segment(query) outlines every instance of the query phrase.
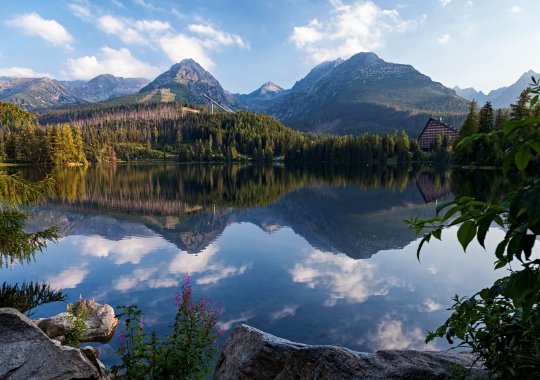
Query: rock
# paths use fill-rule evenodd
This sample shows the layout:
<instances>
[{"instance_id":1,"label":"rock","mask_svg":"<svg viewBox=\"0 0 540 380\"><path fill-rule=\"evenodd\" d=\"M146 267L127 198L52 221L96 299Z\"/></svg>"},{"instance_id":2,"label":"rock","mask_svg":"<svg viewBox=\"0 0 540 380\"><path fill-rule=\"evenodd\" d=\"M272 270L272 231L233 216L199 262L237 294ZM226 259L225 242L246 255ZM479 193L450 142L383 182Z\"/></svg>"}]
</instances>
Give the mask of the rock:
<instances>
[{"instance_id":1,"label":"rock","mask_svg":"<svg viewBox=\"0 0 540 380\"><path fill-rule=\"evenodd\" d=\"M296 343L276 337L246 325L239 325L233 331L219 358L213 377L214 380L237 379L235 380L252 379L262 380L271 379L281 380L288 379L338 379L342 380L371 379L419 379L426 380L451 378L454 363L467 368L473 367L471 375L487 373L475 360L475 356L471 354L459 354L435 351L389 350L380 350L372 354L356 352L343 348L331 346L313 346Z\"/></svg>"},{"instance_id":2,"label":"rock","mask_svg":"<svg viewBox=\"0 0 540 380\"><path fill-rule=\"evenodd\" d=\"M90 342L107 343L115 336L115 329L118 323L118 319L116 319L113 308L108 305L102 305L90 300L80 300L73 305L76 316L81 305L85 306L93 311L91 317L86 321L87 329L81 342ZM65 339L64 335L71 329L72 325L67 312L48 318L37 319L33 321L47 336L65 344Z\"/></svg>"},{"instance_id":3,"label":"rock","mask_svg":"<svg viewBox=\"0 0 540 380\"><path fill-rule=\"evenodd\" d=\"M81 350L65 346L58 346L40 329L25 316L13 308L0 308L0 380L60 380L83 379L96 379L103 380L108 379L99 366L95 366Z\"/></svg>"}]
</instances>

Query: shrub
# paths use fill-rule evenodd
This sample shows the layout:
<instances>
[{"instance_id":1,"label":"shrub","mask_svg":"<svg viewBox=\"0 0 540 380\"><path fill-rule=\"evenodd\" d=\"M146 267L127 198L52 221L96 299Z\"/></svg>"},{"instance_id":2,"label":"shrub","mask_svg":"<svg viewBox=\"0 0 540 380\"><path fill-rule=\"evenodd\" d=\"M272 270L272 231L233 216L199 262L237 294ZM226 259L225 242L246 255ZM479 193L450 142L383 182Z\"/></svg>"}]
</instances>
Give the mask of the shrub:
<instances>
[{"instance_id":1,"label":"shrub","mask_svg":"<svg viewBox=\"0 0 540 380\"><path fill-rule=\"evenodd\" d=\"M121 356L122 364L111 368L114 378L134 380L151 378L152 379L181 380L204 379L211 370L211 364L220 347L216 342L218 338L225 330L218 330L218 323L223 307L219 304L213 309L212 301L201 293L198 301L193 300L193 292L190 278L186 273L185 282L181 289L181 293L175 293L175 303L178 310L174 325L170 326L172 333L159 340L153 331L151 339L144 332L143 314L137 306L117 307L123 311L117 318L127 317L125 322L126 330L121 332L118 338L118 347L117 354Z\"/></svg>"}]
</instances>

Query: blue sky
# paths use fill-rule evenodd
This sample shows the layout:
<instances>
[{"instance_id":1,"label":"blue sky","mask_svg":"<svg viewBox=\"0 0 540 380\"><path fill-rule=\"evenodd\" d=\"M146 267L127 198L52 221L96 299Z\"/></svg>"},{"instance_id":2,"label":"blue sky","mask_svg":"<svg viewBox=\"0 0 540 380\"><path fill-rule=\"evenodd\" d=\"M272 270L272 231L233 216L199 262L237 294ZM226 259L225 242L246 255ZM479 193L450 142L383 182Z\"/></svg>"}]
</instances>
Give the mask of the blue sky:
<instances>
[{"instance_id":1,"label":"blue sky","mask_svg":"<svg viewBox=\"0 0 540 380\"><path fill-rule=\"evenodd\" d=\"M474 87L485 92L513 83L525 72L531 69L540 72L540 34L536 29L540 5L538 0L305 0L181 0L33 0L7 1L0 1L0 76L34 77L45 76L66 80L87 80L104 73L127 77L145 77L152 79L183 58L193 58L214 75L226 89L232 92L249 93L269 80L287 89L322 61L348 57L360 51L373 51L386 61L413 65L416 69L447 86Z\"/></svg>"}]
</instances>

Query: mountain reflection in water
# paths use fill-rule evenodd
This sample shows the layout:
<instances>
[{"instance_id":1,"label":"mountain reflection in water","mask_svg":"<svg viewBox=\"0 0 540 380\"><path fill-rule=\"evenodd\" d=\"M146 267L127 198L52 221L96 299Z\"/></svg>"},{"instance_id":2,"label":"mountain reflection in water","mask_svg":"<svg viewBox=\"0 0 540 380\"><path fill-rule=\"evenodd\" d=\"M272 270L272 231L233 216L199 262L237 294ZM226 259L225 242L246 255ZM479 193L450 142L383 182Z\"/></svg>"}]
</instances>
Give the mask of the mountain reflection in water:
<instances>
[{"instance_id":1,"label":"mountain reflection in water","mask_svg":"<svg viewBox=\"0 0 540 380\"><path fill-rule=\"evenodd\" d=\"M427 347L423 342L425 328L433 329L445 320L450 297L457 293L466 295L491 282L499 275L491 270L492 257L477 246L470 246L465 257L452 230L442 242L428 244L420 264L416 258L417 242L412 231L407 231L403 220L412 217L433 218L436 203L470 192L495 202L509 184L494 173L478 175L423 166L412 167L275 165L260 166L155 164L124 164L70 168L41 166L16 168L25 179L36 180L53 173L57 181L56 196L35 209L31 229L40 229L59 222L63 231L63 240L37 256L34 264L17 266L2 272L9 283L36 278L67 289L74 299L81 295L112 306L136 304L145 312L146 326L164 335L175 314L173 298L182 283L183 276L188 270L197 290L226 305L221 323L228 333L239 323L247 323L275 335L309 344L334 344L360 351L370 351L381 348L448 349L443 340ZM37 318L64 311L64 304L51 304L37 310ZM101 347L104 364L113 365L115 345L111 343ZM503 234L499 229L489 234Z\"/></svg>"}]
</instances>

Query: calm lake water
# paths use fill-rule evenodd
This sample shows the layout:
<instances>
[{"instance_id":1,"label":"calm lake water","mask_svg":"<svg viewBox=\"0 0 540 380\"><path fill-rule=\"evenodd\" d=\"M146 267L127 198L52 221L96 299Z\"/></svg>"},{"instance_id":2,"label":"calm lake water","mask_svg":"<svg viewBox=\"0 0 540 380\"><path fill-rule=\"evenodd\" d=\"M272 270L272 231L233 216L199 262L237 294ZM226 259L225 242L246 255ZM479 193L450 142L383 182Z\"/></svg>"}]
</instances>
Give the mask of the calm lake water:
<instances>
[{"instance_id":1,"label":"calm lake water","mask_svg":"<svg viewBox=\"0 0 540 380\"><path fill-rule=\"evenodd\" d=\"M488 201L496 201L509 187L520 183L519 175L508 182L495 172L446 171L427 166L412 167L271 165L259 166L156 164L122 165L95 165L85 168L22 167L15 169L28 179L37 180L53 173L58 183L56 196L36 209L31 229L44 228L56 223L61 225L64 237L30 262L0 269L2 279L11 283L38 280L69 290L71 303L80 296L113 306L136 304L145 312L145 327L162 335L167 333L175 315L174 296L188 270L196 292L204 292L214 301L225 305L220 325L225 329L224 339L237 324L244 323L289 340L310 344L329 344L367 352L379 349L446 349L450 346L441 339L427 346L423 342L426 330L438 327L449 315L450 298L456 294L470 295L505 274L505 269L493 271L493 249L505 232L492 228L487 237L487 252L474 242L464 255L456 237L456 229L443 233L443 241L426 244L419 263L415 255L419 242L402 221L412 216L433 217L437 203L468 193ZM115 363L116 338L107 345L100 345L102 361L108 366ZM38 308L35 317L46 317L65 311L65 303L56 303Z\"/></svg>"}]
</instances>

